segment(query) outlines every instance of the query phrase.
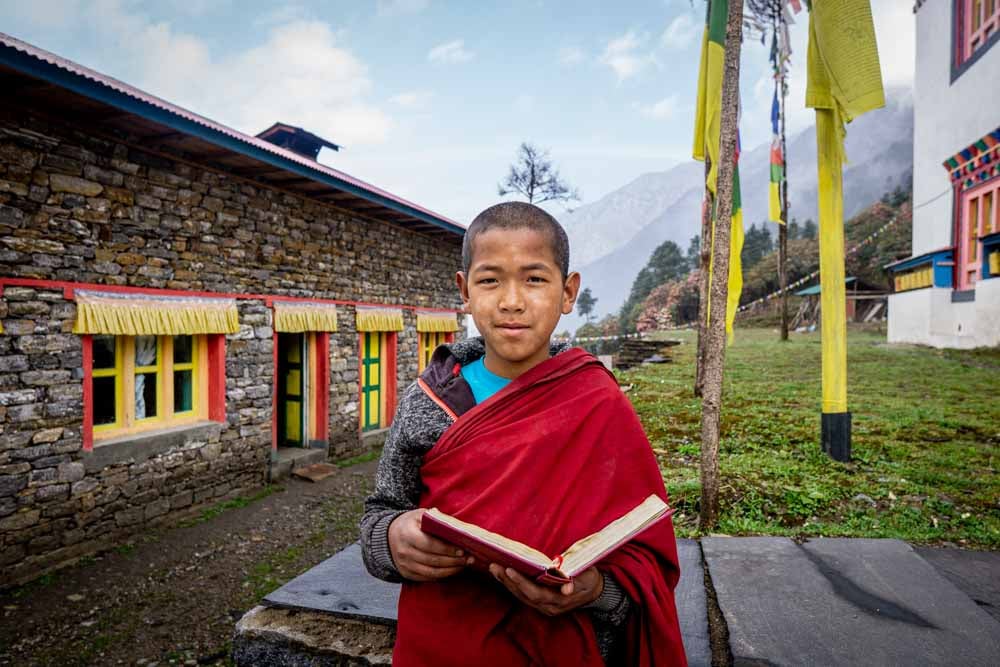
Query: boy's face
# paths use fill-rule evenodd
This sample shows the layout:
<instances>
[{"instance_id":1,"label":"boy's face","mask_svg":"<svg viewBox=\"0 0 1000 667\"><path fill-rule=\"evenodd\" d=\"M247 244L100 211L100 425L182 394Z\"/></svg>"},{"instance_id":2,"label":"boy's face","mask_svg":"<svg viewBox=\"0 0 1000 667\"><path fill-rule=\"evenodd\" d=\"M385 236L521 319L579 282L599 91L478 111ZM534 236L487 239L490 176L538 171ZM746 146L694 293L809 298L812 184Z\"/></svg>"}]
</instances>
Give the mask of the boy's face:
<instances>
[{"instance_id":1,"label":"boy's face","mask_svg":"<svg viewBox=\"0 0 1000 667\"><path fill-rule=\"evenodd\" d=\"M564 282L557 266L549 235L527 228L515 229L492 229L475 237L469 274L457 273L457 281L465 306L485 340L486 350L485 363L490 372L513 379L549 357L549 341L561 314L568 314L572 311L580 284L579 274L571 273Z\"/></svg>"}]
</instances>

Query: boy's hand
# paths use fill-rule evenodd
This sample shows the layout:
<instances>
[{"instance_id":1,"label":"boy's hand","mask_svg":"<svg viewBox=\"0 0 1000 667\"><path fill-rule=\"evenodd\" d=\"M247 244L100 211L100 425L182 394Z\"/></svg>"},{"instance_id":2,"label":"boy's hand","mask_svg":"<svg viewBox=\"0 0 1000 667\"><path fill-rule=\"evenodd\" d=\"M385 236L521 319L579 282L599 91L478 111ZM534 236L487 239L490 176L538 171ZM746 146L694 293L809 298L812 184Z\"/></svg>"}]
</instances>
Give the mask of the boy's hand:
<instances>
[{"instance_id":1,"label":"boy's hand","mask_svg":"<svg viewBox=\"0 0 1000 667\"><path fill-rule=\"evenodd\" d=\"M603 576L594 566L588 569L575 578L572 582L564 584L558 588L537 584L510 568L505 569L493 562L489 567L491 574L507 588L518 600L548 616L554 616L568 612L596 600L602 594L604 583Z\"/></svg>"},{"instance_id":2,"label":"boy's hand","mask_svg":"<svg viewBox=\"0 0 1000 667\"><path fill-rule=\"evenodd\" d=\"M391 522L388 532L389 546L394 563L401 576L412 581L433 581L454 575L473 562L472 558L464 555L463 551L455 546L425 533L420 528L421 518L426 509L416 509L404 513Z\"/></svg>"}]
</instances>

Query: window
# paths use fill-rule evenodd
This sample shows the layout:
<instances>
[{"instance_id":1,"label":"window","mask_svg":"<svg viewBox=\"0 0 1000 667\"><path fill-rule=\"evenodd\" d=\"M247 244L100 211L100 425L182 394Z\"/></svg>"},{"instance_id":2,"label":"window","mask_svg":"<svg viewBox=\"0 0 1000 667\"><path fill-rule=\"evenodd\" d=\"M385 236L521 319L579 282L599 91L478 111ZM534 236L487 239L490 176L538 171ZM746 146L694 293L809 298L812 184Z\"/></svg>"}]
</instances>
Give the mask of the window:
<instances>
[{"instance_id":1,"label":"window","mask_svg":"<svg viewBox=\"0 0 1000 667\"><path fill-rule=\"evenodd\" d=\"M395 356L396 336L394 332L369 331L360 334L361 346L360 418L362 431L372 431L387 427L391 423L392 412L395 408Z\"/></svg>"},{"instance_id":2,"label":"window","mask_svg":"<svg viewBox=\"0 0 1000 667\"><path fill-rule=\"evenodd\" d=\"M451 332L418 332L418 372L423 372L429 363L432 355L436 348L443 344L452 342L455 335Z\"/></svg>"},{"instance_id":3,"label":"window","mask_svg":"<svg viewBox=\"0 0 1000 667\"><path fill-rule=\"evenodd\" d=\"M980 186L969 190L962 194L958 219L958 227L956 236L957 244L958 289L971 289L981 273L981 237L1000 231L1000 216L998 212L1000 201L1000 179L993 179Z\"/></svg>"},{"instance_id":4,"label":"window","mask_svg":"<svg viewBox=\"0 0 1000 667\"><path fill-rule=\"evenodd\" d=\"M173 336L129 336L93 335L91 339L90 406L94 437L98 439L170 426L179 423L206 418L208 398L207 374L200 371L207 367L206 359L208 352L204 336L183 335Z\"/></svg>"},{"instance_id":5,"label":"window","mask_svg":"<svg viewBox=\"0 0 1000 667\"><path fill-rule=\"evenodd\" d=\"M959 73L959 69L981 53L986 51L997 39L1000 34L1000 0L954 0L954 29L955 33L954 48L953 77Z\"/></svg>"}]
</instances>

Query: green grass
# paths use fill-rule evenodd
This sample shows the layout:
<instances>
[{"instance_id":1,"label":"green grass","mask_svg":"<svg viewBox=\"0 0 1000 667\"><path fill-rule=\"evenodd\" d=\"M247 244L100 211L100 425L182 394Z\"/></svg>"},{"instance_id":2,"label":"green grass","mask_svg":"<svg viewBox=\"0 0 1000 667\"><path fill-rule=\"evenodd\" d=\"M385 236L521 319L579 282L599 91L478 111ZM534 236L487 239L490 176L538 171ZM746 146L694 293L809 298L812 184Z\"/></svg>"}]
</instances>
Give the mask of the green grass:
<instances>
[{"instance_id":1,"label":"green grass","mask_svg":"<svg viewBox=\"0 0 1000 667\"><path fill-rule=\"evenodd\" d=\"M336 466L340 468L345 468L379 459L382 449L379 447L370 451L345 459L336 462Z\"/></svg>"},{"instance_id":2,"label":"green grass","mask_svg":"<svg viewBox=\"0 0 1000 667\"><path fill-rule=\"evenodd\" d=\"M737 330L735 343L727 349L720 450L721 512L718 533L742 535L895 537L921 543L954 542L978 548L1000 548L1000 476L996 473L1000 443L1000 349L960 351L886 345L883 334L851 330L848 346L848 403L853 416L853 461L839 464L820 452L820 335L793 333L790 341L781 344L775 330ZM673 505L679 509L675 522L679 535L696 536L699 505L700 400L693 396L695 337L686 331L670 335L689 343L675 348L675 364L643 367L621 374L621 383L634 385L630 395L657 455Z\"/></svg>"},{"instance_id":3,"label":"green grass","mask_svg":"<svg viewBox=\"0 0 1000 667\"><path fill-rule=\"evenodd\" d=\"M198 516L179 523L180 527L190 527L211 520L228 510L245 507L252 503L265 498L274 493L284 491L284 488L278 485L268 484L252 495L250 496L239 496L216 504L209 508L202 510Z\"/></svg>"}]
</instances>

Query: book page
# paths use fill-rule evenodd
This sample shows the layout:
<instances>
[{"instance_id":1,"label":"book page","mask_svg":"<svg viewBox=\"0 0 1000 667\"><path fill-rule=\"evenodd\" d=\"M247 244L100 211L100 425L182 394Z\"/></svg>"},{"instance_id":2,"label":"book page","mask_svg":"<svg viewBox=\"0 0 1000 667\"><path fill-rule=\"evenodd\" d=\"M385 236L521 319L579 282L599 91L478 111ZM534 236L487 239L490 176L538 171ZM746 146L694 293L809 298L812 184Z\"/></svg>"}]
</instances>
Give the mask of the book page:
<instances>
[{"instance_id":1,"label":"book page","mask_svg":"<svg viewBox=\"0 0 1000 667\"><path fill-rule=\"evenodd\" d=\"M508 552L537 565L543 569L553 567L553 560L541 552L517 541L492 532L473 524L465 522L432 508L427 513L432 515L438 520L450 526L456 530L472 536L502 551Z\"/></svg>"},{"instance_id":2,"label":"book page","mask_svg":"<svg viewBox=\"0 0 1000 667\"><path fill-rule=\"evenodd\" d=\"M590 563L619 544L625 542L668 511L670 507L657 495L650 495L645 501L623 516L613 521L599 531L588 536L571 545L563 554L561 571L569 576L575 576L580 573L582 567Z\"/></svg>"}]
</instances>

